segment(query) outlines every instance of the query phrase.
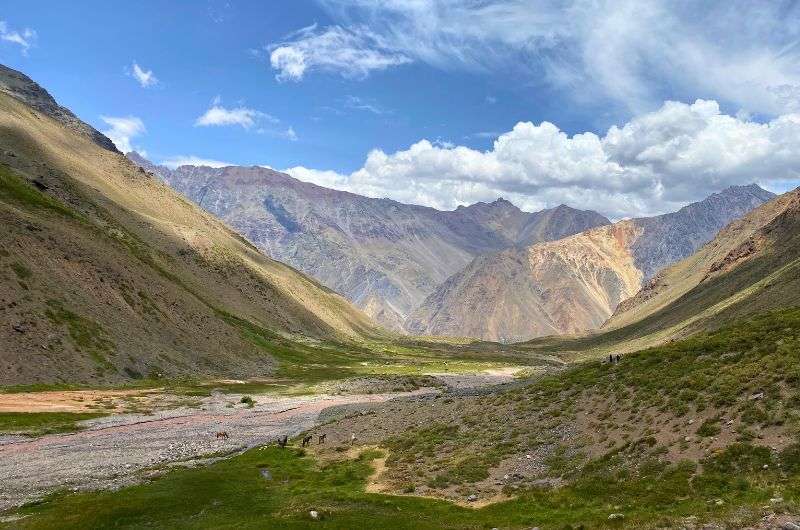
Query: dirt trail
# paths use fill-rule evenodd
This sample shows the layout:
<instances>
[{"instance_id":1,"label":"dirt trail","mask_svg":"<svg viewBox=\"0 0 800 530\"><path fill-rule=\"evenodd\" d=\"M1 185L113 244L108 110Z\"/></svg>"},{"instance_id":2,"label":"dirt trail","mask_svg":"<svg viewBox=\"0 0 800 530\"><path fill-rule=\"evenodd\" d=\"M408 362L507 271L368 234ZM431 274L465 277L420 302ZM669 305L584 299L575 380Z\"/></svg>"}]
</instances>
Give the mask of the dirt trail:
<instances>
[{"instance_id":1,"label":"dirt trail","mask_svg":"<svg viewBox=\"0 0 800 530\"><path fill-rule=\"evenodd\" d=\"M201 409L180 408L147 415L125 414L90 420L87 429L73 434L45 436L33 439L9 437L0 441L0 511L37 499L56 489L82 490L123 487L159 473L168 465L194 465L197 459L234 452L269 443L285 435L292 437L317 425L321 411L335 405L384 402L397 397L418 395L435 391L423 389L415 392L360 395L294 397L253 396L258 401L254 408L241 408L238 395L217 395L204 399ZM228 439L216 439L215 432L227 432ZM329 435L329 443L340 442Z\"/></svg>"}]
</instances>

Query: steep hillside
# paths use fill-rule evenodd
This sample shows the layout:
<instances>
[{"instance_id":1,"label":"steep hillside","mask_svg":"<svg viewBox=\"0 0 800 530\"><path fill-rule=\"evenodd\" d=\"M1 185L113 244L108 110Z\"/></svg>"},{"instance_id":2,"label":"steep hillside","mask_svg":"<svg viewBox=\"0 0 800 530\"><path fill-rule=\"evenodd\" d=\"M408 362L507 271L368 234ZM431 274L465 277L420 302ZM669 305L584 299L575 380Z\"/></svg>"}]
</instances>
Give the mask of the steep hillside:
<instances>
[{"instance_id":1,"label":"steep hillside","mask_svg":"<svg viewBox=\"0 0 800 530\"><path fill-rule=\"evenodd\" d=\"M610 222L597 213L580 211L565 206L534 213L523 212L509 202L501 199L491 203L479 203L448 212L338 191L299 181L285 174L261 167L235 167L219 168L183 166L173 170L151 164L134 153L129 153L131 159L159 175L172 187L225 221L270 256L290 264L343 295L383 325L399 330L409 313L444 281L469 263L475 256L504 249L520 242L530 243L555 239Z\"/></svg>"},{"instance_id":2,"label":"steep hillside","mask_svg":"<svg viewBox=\"0 0 800 530\"><path fill-rule=\"evenodd\" d=\"M561 352L566 357L588 357L636 350L683 338L700 331L713 330L737 320L750 317L758 312L800 305L800 189L779 196L725 227L715 238L691 256L665 269L650 281L633 297L620 304L616 312L597 332L573 337L550 337L538 339L519 346L534 351Z\"/></svg>"},{"instance_id":3,"label":"steep hillside","mask_svg":"<svg viewBox=\"0 0 800 530\"><path fill-rule=\"evenodd\" d=\"M408 321L406 329L413 333L435 335L467 335L489 340L518 341L549 334L575 333L598 328L613 312L619 303L635 295L644 281L660 268L688 255L710 239L726 224L774 196L752 184L745 187L734 187L687 206L676 212L655 217L627 220L593 229L561 240L512 249L476 259L462 271L453 276L425 300Z\"/></svg>"},{"instance_id":4,"label":"steep hillside","mask_svg":"<svg viewBox=\"0 0 800 530\"><path fill-rule=\"evenodd\" d=\"M618 307L613 316L603 325L604 330L618 328L644 318L673 302L698 285L732 270L746 261L764 253L767 249L767 241L775 239L775 228L769 227L773 223L786 227L786 223L776 222L776 218L780 217L786 222L797 208L800 193L796 190L771 200L723 228L716 237L693 255L661 271L644 285L641 291ZM781 234L780 251L791 250L792 233Z\"/></svg>"},{"instance_id":5,"label":"steep hillside","mask_svg":"<svg viewBox=\"0 0 800 530\"><path fill-rule=\"evenodd\" d=\"M115 382L135 378L191 374L197 376L241 376L269 374L276 361L269 353L286 341L356 341L379 333L369 319L339 296L287 266L267 258L214 217L188 201L126 159L96 131L53 102L49 94L18 72L2 69L0 86L24 88L0 93L0 220L0 384L47 382ZM260 329L261 337L256 341L252 329ZM264 342L267 334L274 342Z\"/></svg>"},{"instance_id":6,"label":"steep hillside","mask_svg":"<svg viewBox=\"0 0 800 530\"><path fill-rule=\"evenodd\" d=\"M602 341L607 343L623 341L615 347L629 349L682 337L699 330L714 329L735 319L749 316L757 312L800 304L800 190L793 190L767 203L726 227L718 236L693 255L664 270L644 286L636 296L623 303L603 327Z\"/></svg>"}]
</instances>

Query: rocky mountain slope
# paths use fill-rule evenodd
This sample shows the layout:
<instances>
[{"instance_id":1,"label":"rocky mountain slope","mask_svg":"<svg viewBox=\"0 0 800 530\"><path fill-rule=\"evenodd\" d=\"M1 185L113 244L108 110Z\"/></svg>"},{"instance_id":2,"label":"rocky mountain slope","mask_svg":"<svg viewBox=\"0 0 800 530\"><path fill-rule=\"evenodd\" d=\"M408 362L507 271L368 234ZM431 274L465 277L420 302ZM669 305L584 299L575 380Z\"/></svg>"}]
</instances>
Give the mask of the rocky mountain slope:
<instances>
[{"instance_id":1,"label":"rocky mountain slope","mask_svg":"<svg viewBox=\"0 0 800 530\"><path fill-rule=\"evenodd\" d=\"M468 335L490 340L517 341L550 334L574 333L597 328L613 313L619 303L636 294L644 282L661 268L691 254L715 235L721 227L775 196L755 185L730 188L675 212L655 217L626 220L594 229L556 241L509 249L492 255L479 257L440 286L409 318L406 328L413 333L436 335Z\"/></svg>"},{"instance_id":2,"label":"rocky mountain slope","mask_svg":"<svg viewBox=\"0 0 800 530\"><path fill-rule=\"evenodd\" d=\"M298 341L353 344L367 338L384 336L371 321L342 297L282 263L271 260L213 216L188 201L117 152L102 135L56 104L48 93L20 73L5 68L0 71L0 219L0 375L0 384L73 382L78 383L118 382L134 378L182 375L240 377L269 374L275 367L274 352Z\"/></svg>"},{"instance_id":3,"label":"rocky mountain slope","mask_svg":"<svg viewBox=\"0 0 800 530\"><path fill-rule=\"evenodd\" d=\"M649 281L635 296L621 304L602 328L611 338L628 340L646 338L650 341L678 339L699 330L713 329L735 319L749 316L757 312L800 304L800 189L796 189L766 203L725 227L716 237L693 255L664 269Z\"/></svg>"},{"instance_id":4,"label":"rocky mountain slope","mask_svg":"<svg viewBox=\"0 0 800 530\"><path fill-rule=\"evenodd\" d=\"M407 316L446 279L464 267L476 256L513 246L557 239L592 227L608 224L608 220L595 212L577 210L564 206L528 214L502 198L492 203L479 203L449 211L399 203L388 199L375 199L330 189L299 181L285 174L264 167L234 167L218 168L183 166L173 170L151 164L132 152L128 156L142 166L160 175L166 183L223 220L270 256L293 266L342 294L384 326L400 329Z\"/></svg>"}]
</instances>

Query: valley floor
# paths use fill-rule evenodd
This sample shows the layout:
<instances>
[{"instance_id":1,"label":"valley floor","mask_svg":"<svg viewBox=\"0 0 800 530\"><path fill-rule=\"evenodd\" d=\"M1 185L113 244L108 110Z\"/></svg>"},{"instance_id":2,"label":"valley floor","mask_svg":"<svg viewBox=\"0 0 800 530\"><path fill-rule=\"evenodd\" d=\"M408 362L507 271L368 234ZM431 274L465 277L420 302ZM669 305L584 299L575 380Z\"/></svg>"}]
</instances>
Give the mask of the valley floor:
<instances>
[{"instance_id":1,"label":"valley floor","mask_svg":"<svg viewBox=\"0 0 800 530\"><path fill-rule=\"evenodd\" d=\"M75 491L118 488L156 477L173 467L191 467L212 462L254 447L271 444L285 435L291 438L347 411L344 406L363 406L398 399L410 400L439 394L443 388L462 391L513 381L513 369L472 374L446 374L421 380L437 386L390 392L386 389L401 389L410 382L403 378L365 378L321 384L317 388L332 393L299 395L224 393L216 391L205 397L165 393L163 389L129 390L89 390L0 393L0 421L41 416L42 425L13 425L0 431L32 429L34 433L81 429L77 432L32 437L22 434L0 434L0 480L4 485L0 494L0 511L42 498L46 494L61 489ZM350 433L335 432L327 438L330 445L349 443ZM243 382L225 381L227 390L250 386ZM52 424L53 420L68 420L71 415L79 422L75 425ZM226 432L227 438L216 438L217 432ZM421 382L413 380L412 388Z\"/></svg>"},{"instance_id":2,"label":"valley floor","mask_svg":"<svg viewBox=\"0 0 800 530\"><path fill-rule=\"evenodd\" d=\"M763 314L712 332L623 356L619 362L597 359L510 381L508 373L428 375L367 375L305 387L326 394L298 395L296 388L265 394L265 383L219 382L222 391L187 387L167 409L89 418L89 427L75 434L8 439L0 448L0 473L6 510L0 517L11 528L221 528L360 528L459 529L670 528L701 529L746 528L798 530L800 507L800 307ZM128 403L133 396L97 397L107 412L148 406L146 394L138 404ZM72 428L60 415L50 422L28 423L28 432L52 432ZM294 436L289 449L278 449L272 442L281 435ZM104 414L95 404L72 414ZM314 434L313 445L301 449L300 438ZM6 422L23 422L10 411ZM316 443L321 433L327 434L326 444Z\"/></svg>"}]
</instances>

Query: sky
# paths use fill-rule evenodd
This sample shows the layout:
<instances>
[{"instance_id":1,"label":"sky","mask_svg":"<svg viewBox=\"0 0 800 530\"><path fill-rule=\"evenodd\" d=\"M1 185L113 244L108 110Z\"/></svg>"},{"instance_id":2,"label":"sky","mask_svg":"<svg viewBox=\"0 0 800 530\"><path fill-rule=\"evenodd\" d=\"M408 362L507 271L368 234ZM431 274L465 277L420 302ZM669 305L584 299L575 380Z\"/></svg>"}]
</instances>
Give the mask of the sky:
<instances>
[{"instance_id":1,"label":"sky","mask_svg":"<svg viewBox=\"0 0 800 530\"><path fill-rule=\"evenodd\" d=\"M562 204L598 211L614 219L668 212L727 187L755 182L778 193L800 185L800 5L796 2L685 2L678 0L327 0L74 2L67 10L63 2L4 0L0 13L0 62L25 73L49 90L60 103L109 136L121 151L136 150L160 165L265 165L319 185L444 209L503 197L530 211Z\"/></svg>"}]
</instances>

